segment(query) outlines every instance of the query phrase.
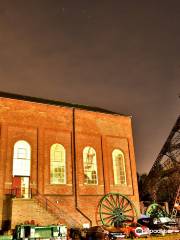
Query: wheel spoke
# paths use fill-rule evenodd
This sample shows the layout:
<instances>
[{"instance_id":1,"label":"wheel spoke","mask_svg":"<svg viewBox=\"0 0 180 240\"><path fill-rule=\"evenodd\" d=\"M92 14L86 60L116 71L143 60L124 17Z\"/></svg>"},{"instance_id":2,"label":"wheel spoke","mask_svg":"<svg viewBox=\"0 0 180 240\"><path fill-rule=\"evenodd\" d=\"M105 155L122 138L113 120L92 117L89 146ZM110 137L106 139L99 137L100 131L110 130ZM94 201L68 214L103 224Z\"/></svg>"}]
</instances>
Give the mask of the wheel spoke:
<instances>
[{"instance_id":1,"label":"wheel spoke","mask_svg":"<svg viewBox=\"0 0 180 240\"><path fill-rule=\"evenodd\" d=\"M111 193L110 198L111 198L113 203L114 203L114 207L116 207L116 203L112 194Z\"/></svg>"},{"instance_id":2,"label":"wheel spoke","mask_svg":"<svg viewBox=\"0 0 180 240\"><path fill-rule=\"evenodd\" d=\"M119 195L116 195L116 205L119 209L120 207L120 200Z\"/></svg>"},{"instance_id":3,"label":"wheel spoke","mask_svg":"<svg viewBox=\"0 0 180 240\"><path fill-rule=\"evenodd\" d=\"M101 220L105 223L108 222L112 222L114 219L114 217L110 216L109 217L105 217Z\"/></svg>"},{"instance_id":4,"label":"wheel spoke","mask_svg":"<svg viewBox=\"0 0 180 240\"><path fill-rule=\"evenodd\" d=\"M122 201L120 203L121 208L123 209L124 202L124 198L122 197L121 196Z\"/></svg>"},{"instance_id":5,"label":"wheel spoke","mask_svg":"<svg viewBox=\"0 0 180 240\"><path fill-rule=\"evenodd\" d=\"M102 214L114 216L114 214L113 213L105 212L101 212Z\"/></svg>"},{"instance_id":6,"label":"wheel spoke","mask_svg":"<svg viewBox=\"0 0 180 240\"><path fill-rule=\"evenodd\" d=\"M134 217L129 215L125 215L123 216L127 218L126 219L130 218L131 219L135 218Z\"/></svg>"},{"instance_id":7,"label":"wheel spoke","mask_svg":"<svg viewBox=\"0 0 180 240\"><path fill-rule=\"evenodd\" d=\"M107 201L112 208L113 211L114 207L114 206L108 198L104 199Z\"/></svg>"},{"instance_id":8,"label":"wheel spoke","mask_svg":"<svg viewBox=\"0 0 180 240\"><path fill-rule=\"evenodd\" d=\"M125 217L135 218L131 215L128 215L124 214Z\"/></svg>"},{"instance_id":9,"label":"wheel spoke","mask_svg":"<svg viewBox=\"0 0 180 240\"><path fill-rule=\"evenodd\" d=\"M103 207L110 211L113 211L113 209L104 204L102 204L102 208Z\"/></svg>"},{"instance_id":10,"label":"wheel spoke","mask_svg":"<svg viewBox=\"0 0 180 240\"><path fill-rule=\"evenodd\" d=\"M122 210L126 209L128 206L129 205L131 204L127 201L125 205L123 206Z\"/></svg>"},{"instance_id":11,"label":"wheel spoke","mask_svg":"<svg viewBox=\"0 0 180 240\"><path fill-rule=\"evenodd\" d=\"M103 220L112 219L114 219L114 216L110 216L106 217L103 217Z\"/></svg>"},{"instance_id":12,"label":"wheel spoke","mask_svg":"<svg viewBox=\"0 0 180 240\"><path fill-rule=\"evenodd\" d=\"M132 211L132 208L129 209L122 212L127 212Z\"/></svg>"}]
</instances>

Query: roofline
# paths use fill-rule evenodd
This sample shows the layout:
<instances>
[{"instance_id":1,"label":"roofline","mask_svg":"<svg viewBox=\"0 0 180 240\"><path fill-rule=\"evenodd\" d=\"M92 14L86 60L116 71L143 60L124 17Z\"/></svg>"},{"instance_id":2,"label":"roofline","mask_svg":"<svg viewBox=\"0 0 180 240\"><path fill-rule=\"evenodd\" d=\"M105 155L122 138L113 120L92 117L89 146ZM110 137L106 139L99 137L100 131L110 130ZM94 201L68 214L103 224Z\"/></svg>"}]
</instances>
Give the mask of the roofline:
<instances>
[{"instance_id":1,"label":"roofline","mask_svg":"<svg viewBox=\"0 0 180 240\"><path fill-rule=\"evenodd\" d=\"M131 116L123 114L122 114L108 110L97 107L94 107L85 105L70 103L54 100L46 99L42 98L34 97L23 95L12 93L11 93L0 91L0 98L4 97L5 98L13 99L17 100L21 100L29 102L40 103L45 104L58 106L72 108L76 108L78 109L90 111L103 113L107 114L111 114L120 116L131 117Z\"/></svg>"}]
</instances>

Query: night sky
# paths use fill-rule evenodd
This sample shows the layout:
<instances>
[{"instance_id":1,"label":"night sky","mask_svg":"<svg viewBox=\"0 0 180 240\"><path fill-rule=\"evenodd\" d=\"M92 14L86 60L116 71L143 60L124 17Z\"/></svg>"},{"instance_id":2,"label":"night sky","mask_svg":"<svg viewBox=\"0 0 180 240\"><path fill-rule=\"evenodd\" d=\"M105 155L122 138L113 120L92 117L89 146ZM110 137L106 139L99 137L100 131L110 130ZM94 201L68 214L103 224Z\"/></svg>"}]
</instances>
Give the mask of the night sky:
<instances>
[{"instance_id":1,"label":"night sky","mask_svg":"<svg viewBox=\"0 0 180 240\"><path fill-rule=\"evenodd\" d=\"M138 173L148 172L160 151L180 112L180 100L178 96L180 92L180 0L159 0L143 1L134 0L128 1L116 0L67 0L63 1L59 0L0 0L0 91L14 93L36 97L100 107L124 114L132 116L135 151Z\"/></svg>"}]
</instances>

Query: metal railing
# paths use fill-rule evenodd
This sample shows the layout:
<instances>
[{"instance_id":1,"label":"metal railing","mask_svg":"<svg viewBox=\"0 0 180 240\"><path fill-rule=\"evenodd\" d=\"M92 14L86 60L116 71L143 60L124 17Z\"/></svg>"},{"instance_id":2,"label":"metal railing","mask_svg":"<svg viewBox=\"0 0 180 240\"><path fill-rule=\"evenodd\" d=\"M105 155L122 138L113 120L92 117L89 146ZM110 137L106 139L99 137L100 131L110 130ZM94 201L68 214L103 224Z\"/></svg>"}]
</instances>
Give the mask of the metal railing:
<instances>
[{"instance_id":1,"label":"metal railing","mask_svg":"<svg viewBox=\"0 0 180 240\"><path fill-rule=\"evenodd\" d=\"M65 216L65 214L63 214L61 209L56 205L56 203L47 198L47 197L43 195L38 192L34 195L33 194L33 199L35 199L41 207L42 206L47 211L51 213L57 217L60 218L58 217L64 218Z\"/></svg>"},{"instance_id":2,"label":"metal railing","mask_svg":"<svg viewBox=\"0 0 180 240\"><path fill-rule=\"evenodd\" d=\"M51 200L42 194L37 191L37 189L31 188L25 189L25 191L19 188L15 188L11 189L6 189L5 192L7 196L8 194L11 198L32 199L43 208L47 211L53 215L58 219L62 219L66 222L67 217L67 213L63 210L57 206L57 202ZM74 219L71 215L70 220L74 225L76 223L76 219Z\"/></svg>"},{"instance_id":3,"label":"metal railing","mask_svg":"<svg viewBox=\"0 0 180 240\"><path fill-rule=\"evenodd\" d=\"M52 201L45 196L39 193L36 189L28 188L14 188L10 189L6 189L5 191L5 194L11 196L13 198L25 198L29 199L32 198L36 200L39 204L40 205L48 211L52 213L57 215L58 217L60 214L60 210L56 203Z\"/></svg>"}]
</instances>

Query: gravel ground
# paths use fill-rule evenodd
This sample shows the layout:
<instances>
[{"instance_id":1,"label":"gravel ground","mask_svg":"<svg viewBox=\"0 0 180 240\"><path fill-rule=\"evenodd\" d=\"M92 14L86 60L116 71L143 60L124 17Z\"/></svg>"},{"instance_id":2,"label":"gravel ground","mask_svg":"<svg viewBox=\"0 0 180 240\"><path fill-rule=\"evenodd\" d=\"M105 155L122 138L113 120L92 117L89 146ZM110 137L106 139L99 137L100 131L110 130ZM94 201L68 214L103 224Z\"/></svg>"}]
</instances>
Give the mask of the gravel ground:
<instances>
[{"instance_id":1,"label":"gravel ground","mask_svg":"<svg viewBox=\"0 0 180 240\"><path fill-rule=\"evenodd\" d=\"M153 236L153 237L151 236L147 238L139 238L136 240L180 240L180 233L176 234L174 234L162 236L155 236L157 237ZM10 236L0 236L0 240L9 240L13 238Z\"/></svg>"},{"instance_id":2,"label":"gravel ground","mask_svg":"<svg viewBox=\"0 0 180 240\"><path fill-rule=\"evenodd\" d=\"M171 234L163 236L159 236L155 237L156 236L151 237L153 236L146 238L140 238L137 240L149 240L147 239L152 240L180 240L180 233L176 234Z\"/></svg>"}]
</instances>

